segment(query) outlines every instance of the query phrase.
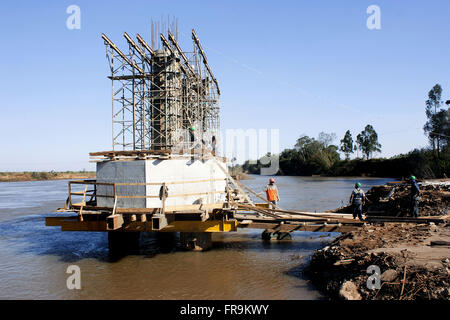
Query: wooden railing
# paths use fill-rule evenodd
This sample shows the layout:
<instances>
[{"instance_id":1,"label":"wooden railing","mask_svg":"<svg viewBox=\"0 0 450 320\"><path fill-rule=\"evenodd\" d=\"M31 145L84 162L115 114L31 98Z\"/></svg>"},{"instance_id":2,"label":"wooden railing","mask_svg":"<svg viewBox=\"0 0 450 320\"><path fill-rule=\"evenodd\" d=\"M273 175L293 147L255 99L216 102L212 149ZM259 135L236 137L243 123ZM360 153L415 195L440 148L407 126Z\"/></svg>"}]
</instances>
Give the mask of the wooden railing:
<instances>
[{"instance_id":1,"label":"wooden railing","mask_svg":"<svg viewBox=\"0 0 450 320\"><path fill-rule=\"evenodd\" d=\"M185 181L163 182L156 182L142 183L138 182L134 183L118 183L98 182L95 180L77 180L68 182L68 197L66 201L65 208L72 208L73 204L72 200L72 196L78 196L82 198L81 206L86 206L86 204L101 197L106 198L114 198L114 208L117 204L117 200L120 199L158 198L162 200L164 198L194 196L217 194L227 194L226 190L220 191L211 191L191 193L171 194L170 193L163 197L160 194L156 195L122 195L118 194L118 186L145 186L149 185L156 186L161 186L161 187L170 185L183 184L199 183L221 181L225 181L228 179L224 178L222 179L209 179ZM97 194L98 186L109 186L113 188L113 194ZM72 191L73 189L72 185L85 185L84 191ZM93 189L88 189L87 186L93 186ZM86 202L86 198L90 199Z\"/></svg>"}]
</instances>

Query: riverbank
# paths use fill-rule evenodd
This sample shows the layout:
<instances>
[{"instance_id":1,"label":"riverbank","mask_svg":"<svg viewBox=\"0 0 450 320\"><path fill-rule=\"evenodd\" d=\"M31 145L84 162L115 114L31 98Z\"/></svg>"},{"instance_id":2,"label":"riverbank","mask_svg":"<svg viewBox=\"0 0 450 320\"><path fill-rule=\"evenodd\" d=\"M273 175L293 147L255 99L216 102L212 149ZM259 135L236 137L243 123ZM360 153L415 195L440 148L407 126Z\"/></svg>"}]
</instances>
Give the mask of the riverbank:
<instances>
[{"instance_id":1,"label":"riverbank","mask_svg":"<svg viewBox=\"0 0 450 320\"><path fill-rule=\"evenodd\" d=\"M51 180L76 179L91 179L96 177L96 173L88 171L82 171L76 172L72 171L60 172L51 171L49 172L0 172L0 182L7 182L28 181Z\"/></svg>"},{"instance_id":2,"label":"riverbank","mask_svg":"<svg viewBox=\"0 0 450 320\"><path fill-rule=\"evenodd\" d=\"M252 177L250 177L252 176L246 173L240 172L241 173L233 174L232 176L234 179L239 181L242 180L249 180L254 178Z\"/></svg>"},{"instance_id":3,"label":"riverbank","mask_svg":"<svg viewBox=\"0 0 450 320\"><path fill-rule=\"evenodd\" d=\"M421 223L417 224L396 223L369 225L338 237L324 248L315 252L308 269L308 273L313 283L331 299L362 300L450 300L450 222L448 214L450 206L450 183L448 179L437 181L424 181L420 183L421 189L420 216L440 216L445 222L438 225ZM368 200L364 208L367 215L406 216L408 207L409 187L406 183L398 182L374 187L367 192ZM373 289L368 288L367 282L370 275L367 271L370 266L377 266L381 272L380 284ZM331 212L349 212L350 206L344 206Z\"/></svg>"}]
</instances>

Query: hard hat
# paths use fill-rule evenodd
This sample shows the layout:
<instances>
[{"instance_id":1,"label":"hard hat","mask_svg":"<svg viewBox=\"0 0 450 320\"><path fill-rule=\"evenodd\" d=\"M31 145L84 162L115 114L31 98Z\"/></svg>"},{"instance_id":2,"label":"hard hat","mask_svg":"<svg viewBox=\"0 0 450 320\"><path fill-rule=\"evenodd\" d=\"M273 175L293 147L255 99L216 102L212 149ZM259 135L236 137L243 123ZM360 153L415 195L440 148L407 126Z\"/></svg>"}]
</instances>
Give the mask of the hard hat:
<instances>
[{"instance_id":1,"label":"hard hat","mask_svg":"<svg viewBox=\"0 0 450 320\"><path fill-rule=\"evenodd\" d=\"M270 183L274 183L276 181L272 178L270 178L269 181Z\"/></svg>"},{"instance_id":2,"label":"hard hat","mask_svg":"<svg viewBox=\"0 0 450 320\"><path fill-rule=\"evenodd\" d=\"M361 183L360 182L356 182L355 185L355 187L361 187Z\"/></svg>"},{"instance_id":3,"label":"hard hat","mask_svg":"<svg viewBox=\"0 0 450 320\"><path fill-rule=\"evenodd\" d=\"M190 131L194 131L195 129L192 125L189 129Z\"/></svg>"},{"instance_id":4,"label":"hard hat","mask_svg":"<svg viewBox=\"0 0 450 320\"><path fill-rule=\"evenodd\" d=\"M416 177L412 175L410 177L411 180L416 180Z\"/></svg>"}]
</instances>

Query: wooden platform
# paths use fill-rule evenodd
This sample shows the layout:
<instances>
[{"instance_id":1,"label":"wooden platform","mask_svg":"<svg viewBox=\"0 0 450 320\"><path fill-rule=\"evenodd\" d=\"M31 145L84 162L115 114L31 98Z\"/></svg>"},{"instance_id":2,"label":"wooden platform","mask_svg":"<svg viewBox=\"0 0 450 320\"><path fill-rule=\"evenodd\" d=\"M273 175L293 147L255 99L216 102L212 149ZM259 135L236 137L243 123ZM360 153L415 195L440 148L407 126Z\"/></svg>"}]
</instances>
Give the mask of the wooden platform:
<instances>
[{"instance_id":1,"label":"wooden platform","mask_svg":"<svg viewBox=\"0 0 450 320\"><path fill-rule=\"evenodd\" d=\"M151 150L125 150L121 151L115 150L95 152L90 152L89 155L92 161L118 160L135 159L146 159L151 158L164 159L168 159L179 156L190 157L196 159L211 159L213 158L225 162L227 161L226 157L221 157L215 156L212 150L205 148L200 150L196 149L189 149L179 150L175 151L171 149Z\"/></svg>"}]
</instances>

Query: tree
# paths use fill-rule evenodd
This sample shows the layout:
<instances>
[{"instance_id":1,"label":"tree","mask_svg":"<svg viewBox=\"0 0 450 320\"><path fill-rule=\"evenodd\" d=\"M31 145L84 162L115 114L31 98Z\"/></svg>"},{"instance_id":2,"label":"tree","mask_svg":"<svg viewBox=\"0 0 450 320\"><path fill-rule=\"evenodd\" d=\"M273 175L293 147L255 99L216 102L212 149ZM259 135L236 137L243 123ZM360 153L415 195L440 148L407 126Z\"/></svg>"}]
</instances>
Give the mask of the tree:
<instances>
[{"instance_id":1,"label":"tree","mask_svg":"<svg viewBox=\"0 0 450 320\"><path fill-rule=\"evenodd\" d=\"M331 133L329 134L324 132L320 132L318 136L318 141L322 144L324 148L328 148L336 139L337 138L335 133Z\"/></svg>"},{"instance_id":2,"label":"tree","mask_svg":"<svg viewBox=\"0 0 450 320\"><path fill-rule=\"evenodd\" d=\"M280 158L280 165L281 171L285 173L294 172L299 175L309 175L314 174L327 173L329 170L339 159L338 147L332 144L336 137L334 133L327 133L321 132L317 139L306 136L301 136L297 141L293 150L286 150L281 153Z\"/></svg>"},{"instance_id":3,"label":"tree","mask_svg":"<svg viewBox=\"0 0 450 320\"><path fill-rule=\"evenodd\" d=\"M354 152L353 149L353 145L354 145L351 133L350 134L350 130L347 130L344 137L340 142L341 145L339 150L345 154L347 161L349 158L350 154Z\"/></svg>"},{"instance_id":4,"label":"tree","mask_svg":"<svg viewBox=\"0 0 450 320\"><path fill-rule=\"evenodd\" d=\"M437 156L439 159L441 147L443 142L446 142L444 130L446 129L448 118L446 110L441 110L443 102L441 99L442 92L442 88L438 83L428 92L428 100L426 100L426 108L425 110L427 118L428 119L423 128L433 148L433 152L435 155L437 150Z\"/></svg>"},{"instance_id":5,"label":"tree","mask_svg":"<svg viewBox=\"0 0 450 320\"><path fill-rule=\"evenodd\" d=\"M372 126L371 125L367 125L363 131L359 134L358 133L356 144L357 142L359 149L363 152L361 153L365 154L367 159L369 159L372 153L377 152L381 152L381 145L378 141L378 136L376 132Z\"/></svg>"}]
</instances>

